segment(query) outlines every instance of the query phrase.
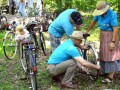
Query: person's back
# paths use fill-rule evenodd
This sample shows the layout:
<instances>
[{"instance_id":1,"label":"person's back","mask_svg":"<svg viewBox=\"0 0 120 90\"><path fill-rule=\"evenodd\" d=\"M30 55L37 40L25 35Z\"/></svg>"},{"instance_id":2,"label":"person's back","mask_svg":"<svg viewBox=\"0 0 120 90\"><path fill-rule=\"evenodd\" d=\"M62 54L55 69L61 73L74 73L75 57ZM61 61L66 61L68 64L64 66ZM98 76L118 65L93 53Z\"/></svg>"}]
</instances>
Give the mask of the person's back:
<instances>
[{"instance_id":1,"label":"person's back","mask_svg":"<svg viewBox=\"0 0 120 90\"><path fill-rule=\"evenodd\" d=\"M69 59L72 59L73 57L80 56L80 55L77 49L74 45L73 41L71 39L67 39L67 40L56 48L52 54L48 61L48 64L57 64Z\"/></svg>"},{"instance_id":2,"label":"person's back","mask_svg":"<svg viewBox=\"0 0 120 90\"><path fill-rule=\"evenodd\" d=\"M72 34L74 26L73 25L70 21L70 14L75 11L77 10L74 9L68 9L66 10L59 15L51 24L49 27L48 32L53 35L57 37L62 37L65 32L69 37L71 34Z\"/></svg>"}]
</instances>

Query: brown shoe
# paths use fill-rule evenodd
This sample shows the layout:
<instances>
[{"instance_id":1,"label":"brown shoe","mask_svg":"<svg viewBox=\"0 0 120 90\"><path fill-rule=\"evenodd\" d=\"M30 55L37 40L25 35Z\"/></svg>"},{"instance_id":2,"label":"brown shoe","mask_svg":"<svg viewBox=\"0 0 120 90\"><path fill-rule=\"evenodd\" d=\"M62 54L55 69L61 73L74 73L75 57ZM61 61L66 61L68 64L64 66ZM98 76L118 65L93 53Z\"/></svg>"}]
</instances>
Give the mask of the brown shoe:
<instances>
[{"instance_id":1,"label":"brown shoe","mask_svg":"<svg viewBox=\"0 0 120 90\"><path fill-rule=\"evenodd\" d=\"M57 76L53 76L52 79L53 81L57 82L61 82L60 78Z\"/></svg>"},{"instance_id":2,"label":"brown shoe","mask_svg":"<svg viewBox=\"0 0 120 90\"><path fill-rule=\"evenodd\" d=\"M67 82L62 82L61 85L62 88L69 88L76 89L78 87L76 86L78 85Z\"/></svg>"}]
</instances>

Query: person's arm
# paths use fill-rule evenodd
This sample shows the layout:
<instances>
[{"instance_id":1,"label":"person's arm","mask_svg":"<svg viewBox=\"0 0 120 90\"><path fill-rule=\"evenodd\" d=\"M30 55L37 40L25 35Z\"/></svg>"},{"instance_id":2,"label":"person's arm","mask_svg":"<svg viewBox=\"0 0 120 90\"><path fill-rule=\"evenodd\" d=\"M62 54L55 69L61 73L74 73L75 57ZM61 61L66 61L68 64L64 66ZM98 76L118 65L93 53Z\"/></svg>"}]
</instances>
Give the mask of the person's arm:
<instances>
[{"instance_id":1,"label":"person's arm","mask_svg":"<svg viewBox=\"0 0 120 90\"><path fill-rule=\"evenodd\" d=\"M90 30L91 32L91 29L95 26L96 22L94 21L92 21L86 32L87 34Z\"/></svg>"},{"instance_id":2,"label":"person's arm","mask_svg":"<svg viewBox=\"0 0 120 90\"><path fill-rule=\"evenodd\" d=\"M73 58L83 66L88 68L99 69L100 69L100 65L96 65L91 63L86 60L85 60L80 56L78 57Z\"/></svg>"},{"instance_id":3,"label":"person's arm","mask_svg":"<svg viewBox=\"0 0 120 90\"><path fill-rule=\"evenodd\" d=\"M113 32L112 39L109 46L109 49L112 50L115 48L115 44L116 40L118 37L117 33L118 35L118 26L115 27L113 27Z\"/></svg>"},{"instance_id":4,"label":"person's arm","mask_svg":"<svg viewBox=\"0 0 120 90\"><path fill-rule=\"evenodd\" d=\"M118 26L114 27L113 28L113 33L112 38L112 42L115 42L118 35L117 36L118 32Z\"/></svg>"}]
</instances>

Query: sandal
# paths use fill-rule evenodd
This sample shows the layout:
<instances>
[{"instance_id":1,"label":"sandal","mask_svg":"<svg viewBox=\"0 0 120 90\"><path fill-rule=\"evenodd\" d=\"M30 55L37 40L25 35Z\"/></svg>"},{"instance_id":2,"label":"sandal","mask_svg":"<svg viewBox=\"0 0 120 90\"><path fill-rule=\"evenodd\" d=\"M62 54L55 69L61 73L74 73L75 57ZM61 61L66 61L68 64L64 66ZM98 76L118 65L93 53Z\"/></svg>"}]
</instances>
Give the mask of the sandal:
<instances>
[{"instance_id":1,"label":"sandal","mask_svg":"<svg viewBox=\"0 0 120 90\"><path fill-rule=\"evenodd\" d=\"M112 83L112 78L108 77L106 79L102 80L102 83L105 84Z\"/></svg>"}]
</instances>

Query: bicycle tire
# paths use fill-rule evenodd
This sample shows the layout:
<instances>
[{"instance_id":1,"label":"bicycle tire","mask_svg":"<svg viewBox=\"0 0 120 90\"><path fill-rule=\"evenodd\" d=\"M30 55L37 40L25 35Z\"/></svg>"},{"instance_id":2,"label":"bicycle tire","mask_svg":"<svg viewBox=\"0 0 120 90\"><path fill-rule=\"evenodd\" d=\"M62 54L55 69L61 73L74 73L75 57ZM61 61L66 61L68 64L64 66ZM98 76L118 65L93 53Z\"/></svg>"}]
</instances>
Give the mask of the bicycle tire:
<instances>
[{"instance_id":1,"label":"bicycle tire","mask_svg":"<svg viewBox=\"0 0 120 90\"><path fill-rule=\"evenodd\" d=\"M37 90L37 78L36 73L37 75L37 71L38 70L34 71L34 66L36 70L37 69L36 65L36 61L34 60L36 60L34 56L32 51L31 50L27 50L27 52L26 57L28 61L27 65L28 63L28 74L30 79L31 85L32 90Z\"/></svg>"},{"instance_id":2,"label":"bicycle tire","mask_svg":"<svg viewBox=\"0 0 120 90\"><path fill-rule=\"evenodd\" d=\"M36 13L37 12L33 11L29 13L28 16L31 17L35 17Z\"/></svg>"},{"instance_id":3,"label":"bicycle tire","mask_svg":"<svg viewBox=\"0 0 120 90\"><path fill-rule=\"evenodd\" d=\"M90 44L88 47L89 49L85 51L84 52L84 59L88 61L93 64L99 64L98 60L97 62L98 56L98 55L95 49L94 50L94 46L93 48ZM98 79L99 73L99 71L95 69L90 69L89 67L88 71L90 72L88 72L90 79L94 81Z\"/></svg>"},{"instance_id":4,"label":"bicycle tire","mask_svg":"<svg viewBox=\"0 0 120 90\"><path fill-rule=\"evenodd\" d=\"M15 40L15 33L13 32L10 32L6 33L6 34L3 40L3 50L6 57L10 60L14 58L17 52L17 42Z\"/></svg>"},{"instance_id":5,"label":"bicycle tire","mask_svg":"<svg viewBox=\"0 0 120 90\"><path fill-rule=\"evenodd\" d=\"M43 50L44 55L47 55L46 45L44 36L42 32L39 32L39 42L41 46L42 52Z\"/></svg>"}]
</instances>

